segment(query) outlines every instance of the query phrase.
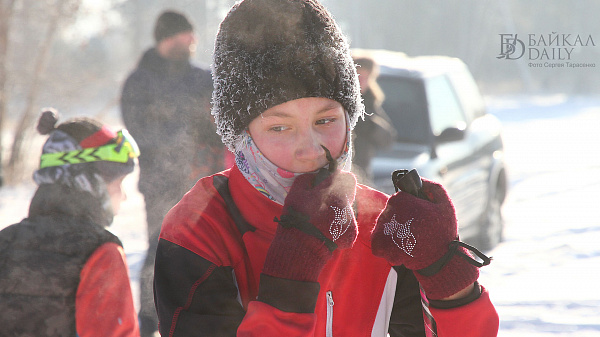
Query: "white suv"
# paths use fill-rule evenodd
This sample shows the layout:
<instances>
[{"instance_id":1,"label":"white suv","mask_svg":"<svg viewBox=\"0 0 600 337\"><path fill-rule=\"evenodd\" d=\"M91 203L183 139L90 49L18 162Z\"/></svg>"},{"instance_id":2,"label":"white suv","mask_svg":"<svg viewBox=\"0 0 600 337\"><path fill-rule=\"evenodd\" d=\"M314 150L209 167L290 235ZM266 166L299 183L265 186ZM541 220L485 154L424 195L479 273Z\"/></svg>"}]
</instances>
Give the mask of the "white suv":
<instances>
[{"instance_id":1,"label":"white suv","mask_svg":"<svg viewBox=\"0 0 600 337\"><path fill-rule=\"evenodd\" d=\"M395 193L390 174L395 170L416 168L421 176L442 183L448 191L455 205L459 222L461 239L485 250L493 248L502 239L503 223L501 209L507 191L507 180L503 158L503 145L501 137L501 125L498 119L486 112L484 101L472 76L465 64L459 59L441 56L408 57L402 53L378 50L355 50L355 54L369 54L381 66L378 82L385 94L384 109L391 119L397 131L398 135L392 147L377 154L371 161L375 187L388 193Z\"/></svg>"}]
</instances>

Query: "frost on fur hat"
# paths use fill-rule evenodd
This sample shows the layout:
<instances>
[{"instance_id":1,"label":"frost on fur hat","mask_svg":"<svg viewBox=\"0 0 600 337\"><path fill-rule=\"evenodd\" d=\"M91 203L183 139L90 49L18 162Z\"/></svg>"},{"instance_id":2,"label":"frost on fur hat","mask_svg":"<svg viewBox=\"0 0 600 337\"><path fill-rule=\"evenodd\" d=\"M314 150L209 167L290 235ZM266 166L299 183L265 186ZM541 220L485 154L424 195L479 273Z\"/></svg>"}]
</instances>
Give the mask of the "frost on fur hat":
<instances>
[{"instance_id":1,"label":"frost on fur hat","mask_svg":"<svg viewBox=\"0 0 600 337\"><path fill-rule=\"evenodd\" d=\"M304 97L325 97L339 102L348 113L352 127L364 112L355 68L346 39L330 14L321 4L314 0L245 0L233 6L221 25L216 39L213 57L213 74L214 84L212 113L216 120L218 133L226 145L232 150L251 121L265 110L282 103Z\"/></svg>"}]
</instances>

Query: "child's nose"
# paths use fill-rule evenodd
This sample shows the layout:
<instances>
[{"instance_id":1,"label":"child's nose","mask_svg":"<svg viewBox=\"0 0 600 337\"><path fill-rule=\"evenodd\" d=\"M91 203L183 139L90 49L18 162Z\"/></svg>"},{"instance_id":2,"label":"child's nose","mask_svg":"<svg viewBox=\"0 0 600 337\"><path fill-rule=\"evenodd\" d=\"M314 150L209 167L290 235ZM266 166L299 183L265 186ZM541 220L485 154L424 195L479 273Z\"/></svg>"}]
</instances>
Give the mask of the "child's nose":
<instances>
[{"instance_id":1,"label":"child's nose","mask_svg":"<svg viewBox=\"0 0 600 337\"><path fill-rule=\"evenodd\" d=\"M306 130L302 133L301 138L298 142L296 153L296 157L300 160L315 160L319 158L324 156L324 151L321 145L321 141L319 139L312 130Z\"/></svg>"}]
</instances>

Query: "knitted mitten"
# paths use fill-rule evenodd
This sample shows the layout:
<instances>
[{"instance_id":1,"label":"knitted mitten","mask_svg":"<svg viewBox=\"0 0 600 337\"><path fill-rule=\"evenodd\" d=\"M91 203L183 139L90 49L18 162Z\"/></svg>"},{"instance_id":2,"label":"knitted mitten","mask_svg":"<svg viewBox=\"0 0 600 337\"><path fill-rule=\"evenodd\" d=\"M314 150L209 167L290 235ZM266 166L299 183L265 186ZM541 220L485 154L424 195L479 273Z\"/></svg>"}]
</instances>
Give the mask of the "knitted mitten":
<instances>
[{"instance_id":1,"label":"knitted mitten","mask_svg":"<svg viewBox=\"0 0 600 337\"><path fill-rule=\"evenodd\" d=\"M281 217L277 220L279 224L275 237L272 242L263 269L263 274L280 278L302 281L316 281L324 265L331 257L334 250L348 248L352 246L357 236L357 226L352 207L356 191L356 179L352 173L337 170L332 172L325 168L316 173L305 174L297 177L292 186L285 200Z\"/></svg>"},{"instance_id":2,"label":"knitted mitten","mask_svg":"<svg viewBox=\"0 0 600 337\"><path fill-rule=\"evenodd\" d=\"M372 243L372 250L374 255L386 258L392 265L403 265L412 270L429 298L435 300L445 298L458 292L478 280L479 272L477 267L481 265L471 258L465 244L458 241L458 228L454 207L444 188L439 184L423 179L423 186L421 191L427 200L422 199L401 191L393 195L388 201L386 207L379 216L375 227L371 235Z\"/></svg>"}]
</instances>

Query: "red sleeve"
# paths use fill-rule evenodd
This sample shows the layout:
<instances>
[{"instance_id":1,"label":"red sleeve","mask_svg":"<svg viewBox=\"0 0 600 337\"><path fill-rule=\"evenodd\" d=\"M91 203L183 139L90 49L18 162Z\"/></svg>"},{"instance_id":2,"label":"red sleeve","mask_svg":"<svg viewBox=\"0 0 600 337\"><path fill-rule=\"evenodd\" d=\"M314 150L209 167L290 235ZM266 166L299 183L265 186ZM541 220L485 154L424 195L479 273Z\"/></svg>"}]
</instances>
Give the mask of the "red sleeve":
<instances>
[{"instance_id":1,"label":"red sleeve","mask_svg":"<svg viewBox=\"0 0 600 337\"><path fill-rule=\"evenodd\" d=\"M76 328L78 336L82 337L93 336L115 336L128 337L139 336L139 329L130 284L128 270L123 249L115 243L106 243L98 248L90 257L81 271L81 278L76 297Z\"/></svg>"},{"instance_id":2,"label":"red sleeve","mask_svg":"<svg viewBox=\"0 0 600 337\"><path fill-rule=\"evenodd\" d=\"M282 311L268 304L258 301L250 301L247 312L237 332L237 337L262 336L314 336L316 323L316 315L313 313L294 313Z\"/></svg>"},{"instance_id":3,"label":"red sleeve","mask_svg":"<svg viewBox=\"0 0 600 337\"><path fill-rule=\"evenodd\" d=\"M431 312L437 322L438 337L497 337L499 326L499 317L489 297L489 293L483 287L481 296L476 300L466 305L451 309L438 309L430 307Z\"/></svg>"}]
</instances>

